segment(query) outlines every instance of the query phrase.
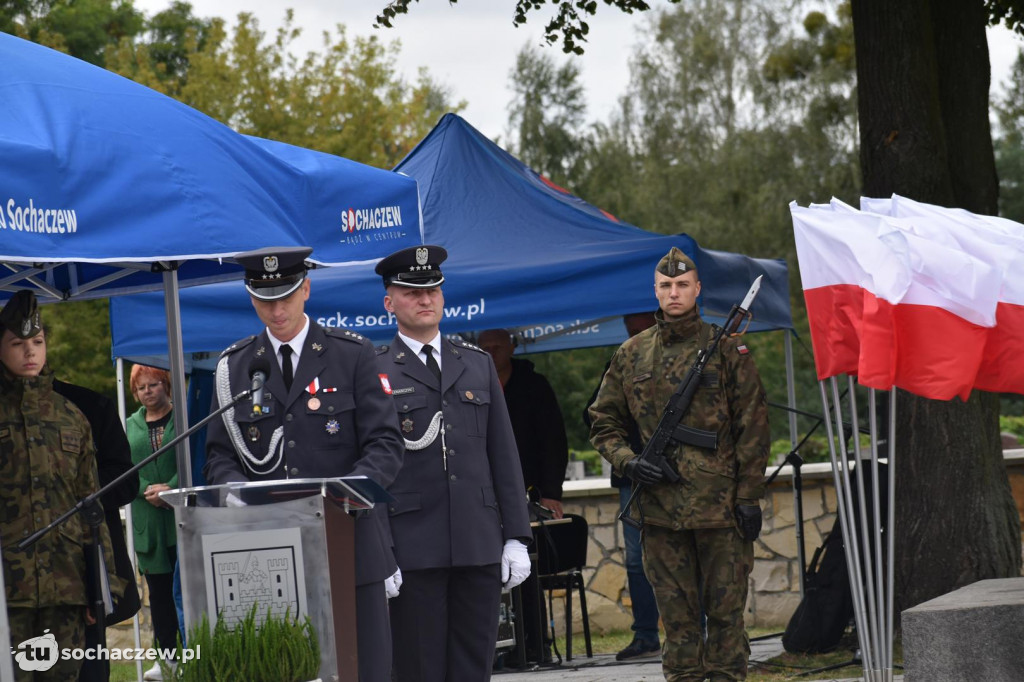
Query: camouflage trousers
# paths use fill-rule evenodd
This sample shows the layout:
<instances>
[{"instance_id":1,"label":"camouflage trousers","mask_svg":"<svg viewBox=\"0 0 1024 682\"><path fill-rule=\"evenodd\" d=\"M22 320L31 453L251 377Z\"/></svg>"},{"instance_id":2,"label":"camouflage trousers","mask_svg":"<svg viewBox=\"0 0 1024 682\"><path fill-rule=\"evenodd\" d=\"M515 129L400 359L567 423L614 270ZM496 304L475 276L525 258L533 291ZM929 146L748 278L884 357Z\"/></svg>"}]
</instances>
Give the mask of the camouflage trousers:
<instances>
[{"instance_id":1,"label":"camouflage trousers","mask_svg":"<svg viewBox=\"0 0 1024 682\"><path fill-rule=\"evenodd\" d=\"M742 540L735 528L681 530L645 525L643 529L643 561L646 574L653 588L666 633L663 655L663 671L668 682L700 682L706 678L713 680L745 680L750 649L743 618L748 591L748 580L753 564L753 544ZM706 640L700 628L702 609L706 616Z\"/></svg>"},{"instance_id":2,"label":"camouflage trousers","mask_svg":"<svg viewBox=\"0 0 1024 682\"><path fill-rule=\"evenodd\" d=\"M12 664L14 669L16 682L76 682L83 660L70 657L65 660L60 654L63 649L83 649L85 642L85 625L86 606L64 606L33 608L9 608L8 613L11 637Z\"/></svg>"}]
</instances>

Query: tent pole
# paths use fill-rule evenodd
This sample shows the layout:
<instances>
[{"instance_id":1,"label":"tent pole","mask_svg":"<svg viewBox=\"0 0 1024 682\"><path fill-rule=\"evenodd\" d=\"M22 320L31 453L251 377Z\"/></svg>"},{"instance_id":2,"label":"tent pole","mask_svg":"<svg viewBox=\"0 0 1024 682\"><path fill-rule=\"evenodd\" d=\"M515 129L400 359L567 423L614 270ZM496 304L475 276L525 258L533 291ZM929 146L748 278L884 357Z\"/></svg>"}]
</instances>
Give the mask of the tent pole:
<instances>
[{"instance_id":1,"label":"tent pole","mask_svg":"<svg viewBox=\"0 0 1024 682\"><path fill-rule=\"evenodd\" d=\"M795 378L794 363L791 330L784 330L784 340L785 362L787 389L787 403L790 408L796 408L795 387ZM788 414L791 447L795 448L799 440L797 426L797 413L791 410Z\"/></svg>"},{"instance_id":2,"label":"tent pole","mask_svg":"<svg viewBox=\"0 0 1024 682\"><path fill-rule=\"evenodd\" d=\"M172 381L172 393L175 433L184 434L188 427L183 348L180 324L180 304L177 271L176 267L164 271L163 275L169 361ZM192 487L192 478L189 439L185 438L176 447L176 454L179 488Z\"/></svg>"},{"instance_id":3,"label":"tent pole","mask_svg":"<svg viewBox=\"0 0 1024 682\"><path fill-rule=\"evenodd\" d=\"M783 330L784 336L785 361L787 394L787 403L789 407L788 418L791 443L791 449L795 449L799 443L797 427L797 422L795 388L795 378L791 330ZM803 529L802 498L801 484L799 480L800 472L798 467L794 467L794 472L792 482L794 501L794 508L797 512L795 521L801 525L797 527L797 553L800 596L803 600L805 593L805 573L806 561Z\"/></svg>"},{"instance_id":4,"label":"tent pole","mask_svg":"<svg viewBox=\"0 0 1024 682\"><path fill-rule=\"evenodd\" d=\"M117 403L119 415L123 429L126 431L126 421L127 417L124 369L124 358L116 358ZM127 551L133 570L133 576L138 575L137 562L134 544L134 531L131 510L131 503L121 508L121 512L125 514ZM141 648L140 616L138 610L132 617L133 624L134 644L137 650ZM142 679L143 673L143 664L141 658L136 658L136 665L137 679Z\"/></svg>"}]
</instances>

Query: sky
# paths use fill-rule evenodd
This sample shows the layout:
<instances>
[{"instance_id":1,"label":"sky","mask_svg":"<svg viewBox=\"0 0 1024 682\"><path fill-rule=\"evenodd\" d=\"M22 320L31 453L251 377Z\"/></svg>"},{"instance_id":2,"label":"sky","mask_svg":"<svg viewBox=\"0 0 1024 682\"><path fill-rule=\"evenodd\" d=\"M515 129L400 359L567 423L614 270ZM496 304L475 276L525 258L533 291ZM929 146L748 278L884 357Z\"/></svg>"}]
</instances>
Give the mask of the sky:
<instances>
[{"instance_id":1,"label":"sky","mask_svg":"<svg viewBox=\"0 0 1024 682\"><path fill-rule=\"evenodd\" d=\"M385 0L190 0L197 17L222 17L233 27L239 12L248 11L256 15L262 29L270 38L283 21L286 7L294 9L294 24L304 30L294 49L301 54L322 48L321 32L343 23L349 35L377 36L385 42L402 41L396 68L410 82L414 82L420 66L426 66L434 80L450 89L453 101L464 100L468 103L461 116L488 137L505 139L508 116L507 108L512 96L508 80L518 52L526 44L543 45L543 27L550 15L550 4L529 14L527 25L515 27L512 22L514 0L462 0L452 6L445 0L419 0L411 3L409 14L397 18L393 29L373 29L374 17L386 4ZM600 4L596 17L590 18L589 44L583 57L566 57L558 46L544 47L560 63L569 58L578 59L588 104L587 121L606 121L629 83L629 60L651 13L626 14ZM988 30L994 89L1007 78L1022 41L1006 29L996 28ZM172 0L135 0L134 5L149 16L168 7ZM669 0L651 0L652 8L670 8Z\"/></svg>"}]
</instances>

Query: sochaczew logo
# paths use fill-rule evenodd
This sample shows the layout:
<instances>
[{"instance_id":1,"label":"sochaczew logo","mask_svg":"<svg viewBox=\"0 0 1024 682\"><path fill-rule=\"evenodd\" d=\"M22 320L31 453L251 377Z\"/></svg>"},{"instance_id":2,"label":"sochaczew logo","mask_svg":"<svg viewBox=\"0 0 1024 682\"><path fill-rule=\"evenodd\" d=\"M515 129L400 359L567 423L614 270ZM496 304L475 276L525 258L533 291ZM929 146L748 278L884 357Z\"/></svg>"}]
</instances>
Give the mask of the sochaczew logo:
<instances>
[{"instance_id":1,"label":"sochaczew logo","mask_svg":"<svg viewBox=\"0 0 1024 682\"><path fill-rule=\"evenodd\" d=\"M350 208L341 212L341 223L342 231L350 233L365 230L383 229L393 227L402 227L401 206L390 206L367 208Z\"/></svg>"}]
</instances>

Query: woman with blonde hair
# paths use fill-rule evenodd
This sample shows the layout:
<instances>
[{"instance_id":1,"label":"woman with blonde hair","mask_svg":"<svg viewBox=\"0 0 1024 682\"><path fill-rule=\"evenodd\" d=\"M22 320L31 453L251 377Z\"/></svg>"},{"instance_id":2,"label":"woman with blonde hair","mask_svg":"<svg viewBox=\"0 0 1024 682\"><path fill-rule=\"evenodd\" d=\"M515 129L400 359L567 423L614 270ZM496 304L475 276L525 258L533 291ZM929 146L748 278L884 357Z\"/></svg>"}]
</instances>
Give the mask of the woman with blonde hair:
<instances>
[{"instance_id":1,"label":"woman with blonde hair","mask_svg":"<svg viewBox=\"0 0 1024 682\"><path fill-rule=\"evenodd\" d=\"M173 509L159 497L158 493L178 487L178 474L175 453L172 448L139 470L139 492L132 504L135 549L140 572L145 576L149 588L151 617L157 648L174 650L179 634L177 614L173 597L173 574L176 561L176 535ZM175 437L170 377L168 371L144 365L133 365L130 376L130 390L142 406L127 419L127 435L131 447L133 464L137 464ZM144 676L144 680L163 680L161 669L158 661Z\"/></svg>"}]
</instances>

